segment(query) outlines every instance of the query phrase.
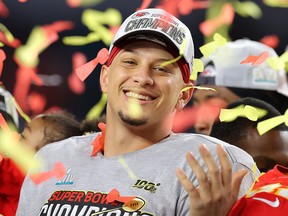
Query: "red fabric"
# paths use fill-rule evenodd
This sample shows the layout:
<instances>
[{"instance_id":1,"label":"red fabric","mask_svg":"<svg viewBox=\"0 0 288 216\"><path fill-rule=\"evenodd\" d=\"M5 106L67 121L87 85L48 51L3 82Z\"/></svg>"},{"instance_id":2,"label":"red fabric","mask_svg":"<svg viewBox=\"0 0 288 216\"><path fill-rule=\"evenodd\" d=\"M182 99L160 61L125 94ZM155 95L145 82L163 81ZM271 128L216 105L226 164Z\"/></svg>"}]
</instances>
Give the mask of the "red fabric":
<instances>
[{"instance_id":1,"label":"red fabric","mask_svg":"<svg viewBox=\"0 0 288 216\"><path fill-rule=\"evenodd\" d=\"M246 215L253 216L267 215L272 216L281 216L288 215L288 168L277 165L271 170L263 175L259 178L259 182L256 182L251 191L245 196L238 200L231 210L228 216L242 216Z\"/></svg>"},{"instance_id":2,"label":"red fabric","mask_svg":"<svg viewBox=\"0 0 288 216\"><path fill-rule=\"evenodd\" d=\"M110 65L118 53L122 50L124 46L137 40L135 39L131 39L123 43L115 45L114 46L111 51L106 64L108 65L106 66L110 66ZM183 79L185 83L188 83L190 79L190 73L189 66L183 56L182 58L177 61L177 63L181 71ZM171 49L172 50L166 50L168 51L172 54L174 58L177 58L179 55L179 53L175 53L177 52Z\"/></svg>"},{"instance_id":3,"label":"red fabric","mask_svg":"<svg viewBox=\"0 0 288 216\"><path fill-rule=\"evenodd\" d=\"M3 159L0 163L0 214L4 215L5 216L15 216L18 204L20 194L20 190L25 176L24 174L11 159L7 158L3 158Z\"/></svg>"}]
</instances>

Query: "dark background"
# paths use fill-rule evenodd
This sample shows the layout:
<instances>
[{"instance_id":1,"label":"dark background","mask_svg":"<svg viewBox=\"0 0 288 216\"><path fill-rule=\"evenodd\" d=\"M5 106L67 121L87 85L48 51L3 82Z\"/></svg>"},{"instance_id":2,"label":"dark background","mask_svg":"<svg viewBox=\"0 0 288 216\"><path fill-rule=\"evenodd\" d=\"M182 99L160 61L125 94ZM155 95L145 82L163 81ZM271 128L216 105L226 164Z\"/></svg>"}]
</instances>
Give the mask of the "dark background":
<instances>
[{"instance_id":1,"label":"dark background","mask_svg":"<svg viewBox=\"0 0 288 216\"><path fill-rule=\"evenodd\" d=\"M62 81L59 86L47 87L39 87L32 84L30 91L34 90L46 96L47 100L46 110L53 106L58 106L68 110L75 114L79 119L83 119L88 111L97 103L101 95L98 82L98 78L100 67L99 65L90 76L85 80L86 90L84 94L80 95L74 94L69 88L67 84L67 76L72 72L72 54L78 51L82 52L86 55L88 60L93 59L101 48L107 46L102 42L97 42L82 46L70 46L63 44L62 39L64 36L75 35L86 35L90 31L86 28L81 21L82 12L89 7L69 8L64 0L29 0L25 3L21 3L16 0L3 0L10 13L7 18L0 18L0 22L6 26L15 37L25 44L28 37L33 27L37 25L46 25L58 20L73 21L75 25L74 29L65 31L59 34L59 40L51 45L44 51L40 54L40 62L38 66L38 73L50 75L57 74L62 77ZM263 15L259 20L247 17L242 17L236 14L233 23L230 28L229 33L232 40L246 37L252 40L259 40L266 35L277 34L280 40L280 45L275 49L280 56L284 52L288 41L287 27L288 13L288 9L276 7L275 8L264 5L261 0L254 1L262 9ZM206 19L206 9L193 10L191 14L186 16L180 16L180 19L191 29L195 45L195 57L198 58L202 56L198 48L204 44L204 38L199 29L199 24ZM103 0L103 1L88 8L104 11L108 8L112 7L117 9L121 12L123 19L136 10L142 4L142 0ZM2 48L5 52L7 57L4 63L3 73L0 79L8 90L13 92L15 84L15 75L17 66L12 57L15 49L7 46ZM150 7L156 6L160 1L154 0ZM170 0L172 5L174 0Z\"/></svg>"}]
</instances>

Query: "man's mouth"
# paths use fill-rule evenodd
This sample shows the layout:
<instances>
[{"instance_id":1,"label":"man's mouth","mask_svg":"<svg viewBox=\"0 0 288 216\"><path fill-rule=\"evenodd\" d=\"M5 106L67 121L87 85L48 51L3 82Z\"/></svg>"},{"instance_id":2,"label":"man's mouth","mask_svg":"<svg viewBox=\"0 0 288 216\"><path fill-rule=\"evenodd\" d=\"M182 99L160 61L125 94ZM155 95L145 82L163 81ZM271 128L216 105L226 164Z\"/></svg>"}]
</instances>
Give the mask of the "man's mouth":
<instances>
[{"instance_id":1,"label":"man's mouth","mask_svg":"<svg viewBox=\"0 0 288 216\"><path fill-rule=\"evenodd\" d=\"M152 101L154 98L151 97L146 95L142 95L134 92L128 91L124 93L126 94L125 95L128 97L140 100L147 101Z\"/></svg>"}]
</instances>

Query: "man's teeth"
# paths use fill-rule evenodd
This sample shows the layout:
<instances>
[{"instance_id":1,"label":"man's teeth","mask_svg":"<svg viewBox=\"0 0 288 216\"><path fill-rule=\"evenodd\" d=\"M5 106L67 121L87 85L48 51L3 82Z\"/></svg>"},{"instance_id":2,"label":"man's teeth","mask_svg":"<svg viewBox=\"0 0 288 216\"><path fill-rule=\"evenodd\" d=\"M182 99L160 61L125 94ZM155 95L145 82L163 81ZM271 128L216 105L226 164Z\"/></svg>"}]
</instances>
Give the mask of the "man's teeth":
<instances>
[{"instance_id":1,"label":"man's teeth","mask_svg":"<svg viewBox=\"0 0 288 216\"><path fill-rule=\"evenodd\" d=\"M134 92L126 92L126 96L138 99L147 101L152 100L152 98L148 96L141 95Z\"/></svg>"}]
</instances>

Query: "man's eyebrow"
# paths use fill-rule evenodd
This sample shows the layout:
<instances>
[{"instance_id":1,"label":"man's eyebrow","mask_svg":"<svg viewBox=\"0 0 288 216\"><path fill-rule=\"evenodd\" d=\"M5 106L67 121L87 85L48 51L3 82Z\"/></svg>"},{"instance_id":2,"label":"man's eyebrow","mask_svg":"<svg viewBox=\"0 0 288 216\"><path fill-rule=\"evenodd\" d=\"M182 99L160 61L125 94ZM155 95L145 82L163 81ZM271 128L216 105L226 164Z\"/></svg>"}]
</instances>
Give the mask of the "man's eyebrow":
<instances>
[{"instance_id":1,"label":"man's eyebrow","mask_svg":"<svg viewBox=\"0 0 288 216\"><path fill-rule=\"evenodd\" d=\"M128 48L124 48L119 52L123 52L121 53L125 52L129 52L141 55L136 51L135 50L131 50ZM172 58L160 58L155 60L157 60L163 62L161 61L165 62L173 60L173 56ZM177 62L174 62L170 64L174 66L174 67L178 67L178 66Z\"/></svg>"}]
</instances>

